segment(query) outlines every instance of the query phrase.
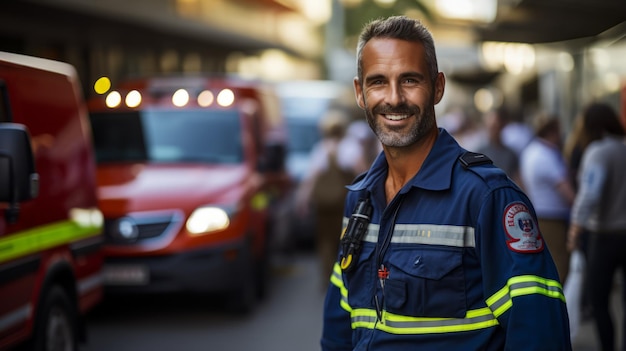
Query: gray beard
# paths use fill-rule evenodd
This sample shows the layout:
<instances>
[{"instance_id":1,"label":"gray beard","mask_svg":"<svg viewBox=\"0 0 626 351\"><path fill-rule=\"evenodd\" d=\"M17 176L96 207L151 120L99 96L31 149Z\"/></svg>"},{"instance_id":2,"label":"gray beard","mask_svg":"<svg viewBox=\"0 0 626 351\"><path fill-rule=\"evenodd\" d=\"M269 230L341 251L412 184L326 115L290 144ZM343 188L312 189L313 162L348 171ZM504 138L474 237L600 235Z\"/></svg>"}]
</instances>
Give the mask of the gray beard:
<instances>
[{"instance_id":1,"label":"gray beard","mask_svg":"<svg viewBox=\"0 0 626 351\"><path fill-rule=\"evenodd\" d=\"M433 109L428 105L425 111L415 115L415 120L408 133L385 128L383 122L376 119L372 110L366 105L365 112L367 121L371 128L377 136L381 143L386 146L393 147L405 147L413 144L426 136L436 125Z\"/></svg>"}]
</instances>

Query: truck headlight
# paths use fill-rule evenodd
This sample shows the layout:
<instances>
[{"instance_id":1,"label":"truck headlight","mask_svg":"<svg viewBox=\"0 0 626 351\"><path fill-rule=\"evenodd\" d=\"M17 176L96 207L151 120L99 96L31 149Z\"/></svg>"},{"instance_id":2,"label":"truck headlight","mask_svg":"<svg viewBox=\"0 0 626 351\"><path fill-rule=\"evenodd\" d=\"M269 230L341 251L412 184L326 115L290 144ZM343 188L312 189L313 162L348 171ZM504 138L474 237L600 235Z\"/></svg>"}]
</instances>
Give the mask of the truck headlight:
<instances>
[{"instance_id":1,"label":"truck headlight","mask_svg":"<svg viewBox=\"0 0 626 351\"><path fill-rule=\"evenodd\" d=\"M88 227L101 228L104 222L104 218L102 213L99 209L95 208L72 208L69 212L69 218L73 221L80 226L84 227Z\"/></svg>"},{"instance_id":2,"label":"truck headlight","mask_svg":"<svg viewBox=\"0 0 626 351\"><path fill-rule=\"evenodd\" d=\"M217 207L202 207L195 210L194 211L186 222L186 228L189 233L196 235L200 235L227 228L230 223L229 217L227 213L224 209Z\"/></svg>"}]
</instances>

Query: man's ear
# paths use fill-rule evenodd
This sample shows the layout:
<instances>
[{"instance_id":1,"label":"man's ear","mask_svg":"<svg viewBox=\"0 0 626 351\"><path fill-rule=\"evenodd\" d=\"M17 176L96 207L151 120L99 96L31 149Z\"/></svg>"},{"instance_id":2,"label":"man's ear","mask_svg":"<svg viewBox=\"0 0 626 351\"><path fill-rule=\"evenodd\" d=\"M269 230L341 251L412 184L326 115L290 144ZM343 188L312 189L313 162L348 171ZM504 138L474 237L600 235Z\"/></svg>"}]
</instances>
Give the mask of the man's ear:
<instances>
[{"instance_id":1,"label":"man's ear","mask_svg":"<svg viewBox=\"0 0 626 351\"><path fill-rule=\"evenodd\" d=\"M434 99L434 103L437 104L440 102L443 96L445 89L445 77L443 73L444 72L438 72L436 82L435 80Z\"/></svg>"},{"instance_id":2,"label":"man's ear","mask_svg":"<svg viewBox=\"0 0 626 351\"><path fill-rule=\"evenodd\" d=\"M361 109L365 109L365 105L363 95L362 87L358 78L358 77L353 78L353 83L355 94L357 104Z\"/></svg>"}]
</instances>

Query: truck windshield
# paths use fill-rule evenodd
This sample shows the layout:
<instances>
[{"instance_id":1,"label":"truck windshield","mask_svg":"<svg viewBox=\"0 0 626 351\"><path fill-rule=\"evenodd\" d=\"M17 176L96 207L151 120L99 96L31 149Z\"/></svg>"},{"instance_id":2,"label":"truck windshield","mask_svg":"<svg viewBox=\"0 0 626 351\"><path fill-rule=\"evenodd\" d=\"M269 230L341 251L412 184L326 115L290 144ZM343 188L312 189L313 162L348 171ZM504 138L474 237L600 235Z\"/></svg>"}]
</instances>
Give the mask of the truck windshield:
<instances>
[{"instance_id":1,"label":"truck windshield","mask_svg":"<svg viewBox=\"0 0 626 351\"><path fill-rule=\"evenodd\" d=\"M232 110L227 111L202 109L194 110L155 110L150 110L119 112L91 113L92 128L97 159L98 163L122 162L126 161L171 163L184 162L217 163L239 163L243 161L242 141L239 112Z\"/></svg>"},{"instance_id":2,"label":"truck windshield","mask_svg":"<svg viewBox=\"0 0 626 351\"><path fill-rule=\"evenodd\" d=\"M311 97L302 98L294 97L281 99L282 111L285 118L288 131L288 144L289 152L308 154L316 143L321 139L318 123L330 105L330 99L326 99Z\"/></svg>"}]
</instances>

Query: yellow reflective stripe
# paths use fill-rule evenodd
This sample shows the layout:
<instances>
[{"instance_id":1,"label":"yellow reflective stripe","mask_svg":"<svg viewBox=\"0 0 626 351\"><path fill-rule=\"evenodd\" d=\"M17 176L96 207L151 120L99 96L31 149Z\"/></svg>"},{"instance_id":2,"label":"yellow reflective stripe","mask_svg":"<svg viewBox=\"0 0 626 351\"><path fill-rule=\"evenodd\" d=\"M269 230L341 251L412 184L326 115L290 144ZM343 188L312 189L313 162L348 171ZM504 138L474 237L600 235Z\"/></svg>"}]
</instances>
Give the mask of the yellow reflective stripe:
<instances>
[{"instance_id":1,"label":"yellow reflective stripe","mask_svg":"<svg viewBox=\"0 0 626 351\"><path fill-rule=\"evenodd\" d=\"M345 311L351 312L352 310L348 302L348 289L344 286L342 276L342 271L340 267L339 263L335 263L333 269L333 273L330 279L331 283L340 289L341 297L340 305Z\"/></svg>"},{"instance_id":2,"label":"yellow reflective stripe","mask_svg":"<svg viewBox=\"0 0 626 351\"><path fill-rule=\"evenodd\" d=\"M498 325L498 321L488 307L466 312L465 318L434 318L403 316L384 311L383 316L383 322L377 322L376 311L371 309L354 309L352 315L352 328L359 328L376 329L394 334L423 334L446 333L469 331L489 328Z\"/></svg>"},{"instance_id":3,"label":"yellow reflective stripe","mask_svg":"<svg viewBox=\"0 0 626 351\"><path fill-rule=\"evenodd\" d=\"M496 317L498 317L507 311L513 304L512 298L520 296L534 294L540 294L552 298L560 299L565 302L562 285L558 281L531 275L511 277L507 282L506 286L487 299L487 304L491 309Z\"/></svg>"},{"instance_id":4,"label":"yellow reflective stripe","mask_svg":"<svg viewBox=\"0 0 626 351\"><path fill-rule=\"evenodd\" d=\"M100 234L102 230L102 226L82 226L71 220L67 220L41 226L20 232L12 234L0 239L0 263L60 245L66 244L81 239Z\"/></svg>"}]
</instances>

